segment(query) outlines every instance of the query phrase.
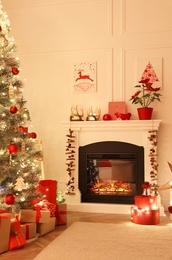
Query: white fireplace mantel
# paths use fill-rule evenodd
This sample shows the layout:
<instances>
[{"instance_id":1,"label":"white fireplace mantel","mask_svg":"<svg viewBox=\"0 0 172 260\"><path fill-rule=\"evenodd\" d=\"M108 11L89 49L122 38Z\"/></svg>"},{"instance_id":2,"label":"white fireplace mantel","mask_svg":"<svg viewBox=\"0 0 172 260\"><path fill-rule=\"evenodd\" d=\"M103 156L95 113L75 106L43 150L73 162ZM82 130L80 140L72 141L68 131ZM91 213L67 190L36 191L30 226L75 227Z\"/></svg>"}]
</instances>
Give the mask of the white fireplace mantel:
<instances>
[{"instance_id":1,"label":"white fireplace mantel","mask_svg":"<svg viewBox=\"0 0 172 260\"><path fill-rule=\"evenodd\" d=\"M111 120L107 121L72 121L62 122L62 123L67 129L70 128L77 131L83 130L84 131L107 131L107 129L111 131L135 131L137 128L137 131L148 131L154 129L154 130L158 130L162 120Z\"/></svg>"},{"instance_id":2,"label":"white fireplace mantel","mask_svg":"<svg viewBox=\"0 0 172 260\"><path fill-rule=\"evenodd\" d=\"M130 209L131 205L111 204L89 203L81 203L80 196L80 192L77 187L78 187L78 147L86 145L92 143L106 141L118 141L130 143L144 147L145 159L145 181L150 181L150 166L149 157L150 143L148 139L149 131L154 130L158 131L162 120L112 120L108 121L74 121L62 122L67 132L70 129L74 131L74 134L76 138L75 145L76 152L75 155L75 160L76 165L75 174L75 179L76 195L66 195L66 200L68 205L68 209L72 211L98 212L117 213L127 213Z\"/></svg>"}]
</instances>

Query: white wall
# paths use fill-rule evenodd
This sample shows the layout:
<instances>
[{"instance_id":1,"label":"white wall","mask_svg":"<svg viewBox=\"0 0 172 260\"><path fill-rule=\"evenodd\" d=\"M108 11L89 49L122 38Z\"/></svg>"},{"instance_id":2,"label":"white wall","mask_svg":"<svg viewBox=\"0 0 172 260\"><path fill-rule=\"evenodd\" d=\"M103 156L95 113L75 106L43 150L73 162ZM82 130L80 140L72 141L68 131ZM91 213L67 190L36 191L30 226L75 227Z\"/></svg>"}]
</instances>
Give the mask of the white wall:
<instances>
[{"instance_id":1,"label":"white wall","mask_svg":"<svg viewBox=\"0 0 172 260\"><path fill-rule=\"evenodd\" d=\"M71 105L81 104L86 110L90 106L101 106L102 115L108 111L108 101L126 101L128 111L132 113L132 120L137 119L136 107L128 101L134 92L134 87L139 79L137 71L141 60L145 62L152 61L157 67L162 77L163 95L162 102L154 105L154 113L153 118L163 120L159 133L159 186L172 179L172 174L166 161L172 162L172 120L171 113L172 87L171 83L172 53L172 18L171 14L172 6L172 0L48 0L32 0L28 1L18 0L1 0L2 4L11 21L12 33L18 48L17 53L20 59L23 70L20 75L21 79L26 78L24 93L31 116L33 129L43 141L45 174L46 178L57 179L60 189L64 189L67 178L65 163L65 146L66 140L64 128L60 121L69 121ZM89 62L95 61L97 65L97 92L90 94L73 94L73 63L78 62ZM163 205L167 208L169 204L169 191L161 191Z\"/></svg>"}]
</instances>

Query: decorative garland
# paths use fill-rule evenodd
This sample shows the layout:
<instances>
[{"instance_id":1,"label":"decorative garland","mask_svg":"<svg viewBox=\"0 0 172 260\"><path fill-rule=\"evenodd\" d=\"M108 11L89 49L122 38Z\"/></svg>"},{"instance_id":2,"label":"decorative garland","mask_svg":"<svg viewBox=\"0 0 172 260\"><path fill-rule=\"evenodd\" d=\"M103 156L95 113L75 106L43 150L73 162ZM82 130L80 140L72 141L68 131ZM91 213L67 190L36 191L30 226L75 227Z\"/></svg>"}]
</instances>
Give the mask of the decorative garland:
<instances>
[{"instance_id":1,"label":"decorative garland","mask_svg":"<svg viewBox=\"0 0 172 260\"><path fill-rule=\"evenodd\" d=\"M69 133L66 135L67 139L66 144L66 156L67 154L66 162L67 168L66 170L68 174L69 178L69 179L66 185L67 185L67 189L66 194L70 195L74 195L75 193L75 184L74 186L75 179L74 175L75 167L74 160L75 162L75 137L73 134L73 130L69 129ZM157 143L158 145L157 138L157 130L151 130L150 129L148 138L152 147L150 149L150 153L149 153L151 169L150 173L151 185L151 192L155 195L156 195L159 193L157 192L158 188L157 180L158 174L158 170L157 155L158 157L157 150Z\"/></svg>"},{"instance_id":2,"label":"decorative garland","mask_svg":"<svg viewBox=\"0 0 172 260\"><path fill-rule=\"evenodd\" d=\"M66 162L67 168L66 170L68 174L69 178L68 182L67 183L67 189L66 194L73 195L75 194L75 187L74 183L75 179L74 177L75 165L74 163L75 159L75 135L74 137L73 132L70 128L69 131L70 132L66 135L67 139L66 146L66 156L67 154Z\"/></svg>"},{"instance_id":3,"label":"decorative garland","mask_svg":"<svg viewBox=\"0 0 172 260\"><path fill-rule=\"evenodd\" d=\"M154 195L157 195L158 183L157 185L158 170L157 155L158 157L157 150L157 143L158 145L157 138L157 130L150 130L149 132L150 136L149 134L148 138L150 142L152 147L151 147L149 155L150 159L150 164L152 169L151 169L150 173L150 177L152 186L151 190Z\"/></svg>"}]
</instances>

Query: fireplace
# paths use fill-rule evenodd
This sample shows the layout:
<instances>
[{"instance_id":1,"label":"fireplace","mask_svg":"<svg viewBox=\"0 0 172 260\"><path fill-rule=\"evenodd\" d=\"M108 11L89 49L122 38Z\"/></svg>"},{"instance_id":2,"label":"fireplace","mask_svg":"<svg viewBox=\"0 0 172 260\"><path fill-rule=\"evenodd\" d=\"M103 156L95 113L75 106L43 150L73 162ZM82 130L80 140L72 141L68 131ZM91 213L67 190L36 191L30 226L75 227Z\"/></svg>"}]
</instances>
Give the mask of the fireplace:
<instances>
[{"instance_id":1,"label":"fireplace","mask_svg":"<svg viewBox=\"0 0 172 260\"><path fill-rule=\"evenodd\" d=\"M150 129L151 130L159 130L160 125L162 121L160 120L116 120L104 121L101 120L97 121L90 121L62 122L67 134L71 128L75 137L75 171L73 172L75 180L74 179L75 189L75 194L71 195L66 195L65 197L69 212L70 211L92 212L103 213L120 213L127 214L130 210L131 206L131 202L133 199L133 194L130 196L125 196L125 204L122 200L122 196L112 196L117 200L114 202L96 202L98 201L90 202L84 202L85 198L83 199L82 191L80 189L79 162L80 152L81 147L85 148L97 143L101 143L114 141L117 144L119 141L121 145L118 150L118 153L123 155L127 152L121 149L126 145L132 147L132 152L130 149L131 157L134 155L137 158L127 158L132 161L136 159L138 163L133 162L135 169L140 165L143 164L142 170L136 170L142 172L144 169L144 180L150 182L150 175L151 167L149 153L150 153L151 145L148 139ZM134 178L137 178L128 183L136 182L134 193L140 193L140 188L141 180L136 179L141 175L135 177L136 172L135 170ZM161 215L163 215L164 210L161 204L161 199L159 196L159 203L161 211ZM108 150L107 152L102 152L108 155L112 153L116 154L116 150L112 152ZM95 154L90 149L90 151L91 156ZM137 153L136 151L140 149L143 151ZM99 153L100 150L97 148L96 153ZM95 196L88 196L96 198L95 194L92 194ZM110 171L110 170L106 168L106 171ZM104 196L105 201L107 196ZM105 162L106 163L107 158L106 157ZM63 184L66 186L66 183ZM98 197L100 197L100 193Z\"/></svg>"},{"instance_id":2,"label":"fireplace","mask_svg":"<svg viewBox=\"0 0 172 260\"><path fill-rule=\"evenodd\" d=\"M98 142L79 147L79 189L81 193L81 202L97 203L134 204L134 196L142 193L141 186L144 181L144 147L124 142L110 141L106 142Z\"/></svg>"}]
</instances>

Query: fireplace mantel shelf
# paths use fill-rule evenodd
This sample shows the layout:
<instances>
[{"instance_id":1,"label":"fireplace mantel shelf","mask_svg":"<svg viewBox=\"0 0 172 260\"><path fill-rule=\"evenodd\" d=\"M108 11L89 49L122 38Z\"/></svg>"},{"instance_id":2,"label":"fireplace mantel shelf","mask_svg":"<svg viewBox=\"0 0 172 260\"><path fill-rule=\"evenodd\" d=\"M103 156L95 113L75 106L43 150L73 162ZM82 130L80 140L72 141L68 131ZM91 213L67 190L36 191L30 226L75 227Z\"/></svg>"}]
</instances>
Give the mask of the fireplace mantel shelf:
<instances>
[{"instance_id":1,"label":"fireplace mantel shelf","mask_svg":"<svg viewBox=\"0 0 172 260\"><path fill-rule=\"evenodd\" d=\"M162 120L113 120L107 121L100 120L96 121L66 121L61 123L68 129L70 128L77 131L83 130L84 131L92 131L94 130L99 131L101 128L101 132L102 130L109 131L121 131L119 130L126 131L141 131L158 130Z\"/></svg>"}]
</instances>

